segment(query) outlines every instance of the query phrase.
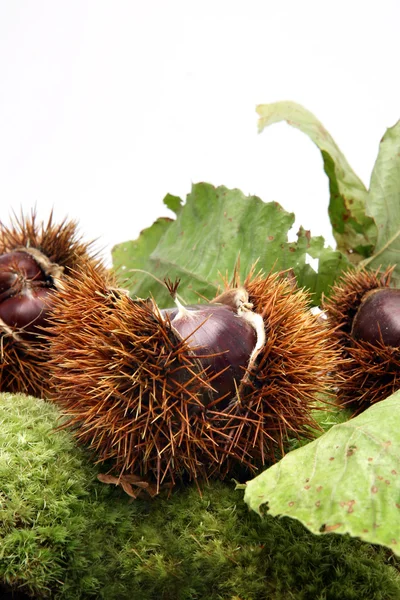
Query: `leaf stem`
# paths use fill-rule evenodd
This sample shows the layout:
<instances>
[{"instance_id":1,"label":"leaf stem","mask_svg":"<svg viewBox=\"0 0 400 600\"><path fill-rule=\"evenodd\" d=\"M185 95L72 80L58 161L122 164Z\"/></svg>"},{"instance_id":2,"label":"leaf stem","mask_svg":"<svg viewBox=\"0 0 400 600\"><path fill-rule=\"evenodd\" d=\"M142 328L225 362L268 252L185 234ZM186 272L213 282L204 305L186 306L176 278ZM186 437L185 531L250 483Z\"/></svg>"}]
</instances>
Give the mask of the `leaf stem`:
<instances>
[{"instance_id":1,"label":"leaf stem","mask_svg":"<svg viewBox=\"0 0 400 600\"><path fill-rule=\"evenodd\" d=\"M365 267L389 247L400 235L400 228L377 252L368 258L360 262L360 267Z\"/></svg>"}]
</instances>

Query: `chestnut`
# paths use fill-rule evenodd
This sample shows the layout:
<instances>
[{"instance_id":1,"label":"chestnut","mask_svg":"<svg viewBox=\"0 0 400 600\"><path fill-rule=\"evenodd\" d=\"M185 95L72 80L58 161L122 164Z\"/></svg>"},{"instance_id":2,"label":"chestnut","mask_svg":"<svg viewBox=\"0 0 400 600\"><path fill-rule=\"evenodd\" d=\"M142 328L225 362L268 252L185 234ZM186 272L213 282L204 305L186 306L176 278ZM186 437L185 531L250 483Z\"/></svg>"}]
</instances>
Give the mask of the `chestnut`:
<instances>
[{"instance_id":1,"label":"chestnut","mask_svg":"<svg viewBox=\"0 0 400 600\"><path fill-rule=\"evenodd\" d=\"M19 292L23 287L25 281L44 282L44 275L41 269L31 254L21 251L13 251L0 256L0 301Z\"/></svg>"},{"instance_id":2,"label":"chestnut","mask_svg":"<svg viewBox=\"0 0 400 600\"><path fill-rule=\"evenodd\" d=\"M208 404L214 397L217 389L219 399L231 399L235 394L238 384L242 379L248 366L253 360L257 349L261 348L265 340L265 330L261 316L251 311L252 306L248 299L248 293L244 288L234 289L230 299L230 303L226 303L227 297L222 295L209 304L184 306L176 299L177 307L160 311L162 315L167 318L172 330L176 333L177 338L185 342L193 355L198 360L212 387L206 388L204 404Z\"/></svg>"},{"instance_id":3,"label":"chestnut","mask_svg":"<svg viewBox=\"0 0 400 600\"><path fill-rule=\"evenodd\" d=\"M382 344L396 348L400 348L400 290L392 288L382 288L369 291L363 297L356 314L353 320L351 334L354 339L359 340L363 340L372 344Z\"/></svg>"},{"instance_id":4,"label":"chestnut","mask_svg":"<svg viewBox=\"0 0 400 600\"><path fill-rule=\"evenodd\" d=\"M21 336L34 333L40 333L40 329L47 325L47 318L50 308L51 289L37 286L26 286L19 291L16 295L9 297L0 302L0 319L7 325L17 330Z\"/></svg>"},{"instance_id":5,"label":"chestnut","mask_svg":"<svg viewBox=\"0 0 400 600\"><path fill-rule=\"evenodd\" d=\"M0 320L7 326L15 330L20 337L25 337L35 332L39 333L39 328L46 325L46 315L49 309L50 290L55 287L51 277L46 274L28 249L25 251L19 250L0 255Z\"/></svg>"}]
</instances>

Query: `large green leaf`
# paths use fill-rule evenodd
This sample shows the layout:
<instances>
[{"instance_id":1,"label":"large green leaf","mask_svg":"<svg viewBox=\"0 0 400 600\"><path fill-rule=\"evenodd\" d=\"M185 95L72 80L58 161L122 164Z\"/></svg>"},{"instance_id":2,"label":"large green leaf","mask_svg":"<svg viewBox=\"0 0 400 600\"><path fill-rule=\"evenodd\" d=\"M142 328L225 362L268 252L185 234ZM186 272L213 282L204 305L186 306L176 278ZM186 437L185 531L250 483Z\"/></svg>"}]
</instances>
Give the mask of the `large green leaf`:
<instances>
[{"instance_id":1,"label":"large green leaf","mask_svg":"<svg viewBox=\"0 0 400 600\"><path fill-rule=\"evenodd\" d=\"M332 532L343 534L348 533L369 542L387 546L400 556L400 390L387 399L374 405L359 416L345 423L332 427L329 431L313 442L289 453L279 462L246 484L245 499L251 508L260 513L263 505L272 516L287 516L300 520L308 529L317 534Z\"/></svg>"},{"instance_id":2,"label":"large green leaf","mask_svg":"<svg viewBox=\"0 0 400 600\"><path fill-rule=\"evenodd\" d=\"M164 217L160 217L149 227L141 231L140 236L135 240L118 245L113 248L113 259L114 263L120 271L119 275L124 278L124 272L131 260L131 257L134 256L135 269L139 272L147 267L147 262L150 255L156 247L158 243L173 221L173 218ZM182 208L182 200L175 196L168 194L164 199L164 203L176 216Z\"/></svg>"},{"instance_id":3,"label":"large green leaf","mask_svg":"<svg viewBox=\"0 0 400 600\"><path fill-rule=\"evenodd\" d=\"M394 278L397 284L400 285L400 121L387 130L381 142L378 156L372 173L367 208L368 212L374 219L378 227L378 237L374 255L363 262L371 267L397 265L394 274Z\"/></svg>"},{"instance_id":4,"label":"large green leaf","mask_svg":"<svg viewBox=\"0 0 400 600\"><path fill-rule=\"evenodd\" d=\"M212 298L222 284L222 277L231 278L236 264L240 263L241 277L245 277L255 263L265 271L293 269L301 286L305 286L315 293L314 302L318 302L322 292L327 290L347 262L341 253L325 247L323 237L311 237L309 232L303 229L299 230L297 242L288 242L288 233L294 223L294 214L286 212L277 202L264 203L257 196L246 196L237 189L230 190L222 186L217 187L204 183L194 185L183 206L176 197L167 196L165 202L169 208L176 211L176 220L168 221L160 219L148 229L144 230L136 241L122 243L113 249L114 268L128 277L126 284L133 296L148 297L151 293L161 306L171 305L171 298L163 283L165 278L181 280L179 292L186 303L197 302L201 296ZM311 267L307 255L320 261L319 275Z\"/></svg>"},{"instance_id":5,"label":"large green leaf","mask_svg":"<svg viewBox=\"0 0 400 600\"><path fill-rule=\"evenodd\" d=\"M258 126L260 132L270 125L284 120L289 124L307 134L320 150L323 158L325 171L329 179L330 189L329 215L338 247L343 253L349 253L351 261L355 263L371 254L376 242L376 226L372 218L366 214L366 205L368 193L364 185L351 168L344 156L328 132L313 114L298 104L288 101L262 105L257 106L257 112L260 116Z\"/></svg>"}]
</instances>

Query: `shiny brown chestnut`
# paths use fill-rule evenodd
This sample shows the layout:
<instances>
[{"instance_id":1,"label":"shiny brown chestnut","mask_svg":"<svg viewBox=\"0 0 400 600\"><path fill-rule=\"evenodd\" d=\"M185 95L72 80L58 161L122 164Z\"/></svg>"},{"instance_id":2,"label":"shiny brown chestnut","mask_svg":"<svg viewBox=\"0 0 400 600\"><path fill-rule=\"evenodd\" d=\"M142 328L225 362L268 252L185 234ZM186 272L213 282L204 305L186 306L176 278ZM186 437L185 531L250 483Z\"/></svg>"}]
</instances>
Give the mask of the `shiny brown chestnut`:
<instances>
[{"instance_id":1,"label":"shiny brown chestnut","mask_svg":"<svg viewBox=\"0 0 400 600\"><path fill-rule=\"evenodd\" d=\"M354 339L359 340L363 340L372 344L382 343L382 344L396 348L400 348L400 290L392 288L382 288L367 292L362 299L361 303L353 320L351 334Z\"/></svg>"},{"instance_id":2,"label":"shiny brown chestnut","mask_svg":"<svg viewBox=\"0 0 400 600\"><path fill-rule=\"evenodd\" d=\"M34 282L44 282L44 273L32 255L23 251L13 251L0 256L0 301L19 292L24 286L25 282L29 281Z\"/></svg>"},{"instance_id":3,"label":"shiny brown chestnut","mask_svg":"<svg viewBox=\"0 0 400 600\"><path fill-rule=\"evenodd\" d=\"M231 302L227 304L227 298L222 295L218 297L210 304L184 306L176 299L177 307L161 311L162 315L168 318L171 327L178 339L185 343L192 354L198 361L202 369L206 374L211 387L205 388L203 402L206 406L215 398L227 400L219 406L225 406L235 395L248 366L253 362L258 349L262 347L265 341L265 331L262 318L251 310L252 306L248 299L248 294L244 288L234 289L230 297Z\"/></svg>"},{"instance_id":4,"label":"shiny brown chestnut","mask_svg":"<svg viewBox=\"0 0 400 600\"><path fill-rule=\"evenodd\" d=\"M46 317L50 307L51 290L57 288L54 279L49 274L51 270L51 263L44 256L39 258L38 252L32 252L28 249L12 251L0 256L0 323L14 331L17 336L24 338L35 333L40 333L40 328L46 326Z\"/></svg>"},{"instance_id":5,"label":"shiny brown chestnut","mask_svg":"<svg viewBox=\"0 0 400 600\"><path fill-rule=\"evenodd\" d=\"M39 286L24 286L16 295L9 297L0 303L0 318L5 324L19 332L19 335L24 336L28 334L40 334L42 328L48 324L47 319L51 305L51 299L52 289Z\"/></svg>"}]
</instances>

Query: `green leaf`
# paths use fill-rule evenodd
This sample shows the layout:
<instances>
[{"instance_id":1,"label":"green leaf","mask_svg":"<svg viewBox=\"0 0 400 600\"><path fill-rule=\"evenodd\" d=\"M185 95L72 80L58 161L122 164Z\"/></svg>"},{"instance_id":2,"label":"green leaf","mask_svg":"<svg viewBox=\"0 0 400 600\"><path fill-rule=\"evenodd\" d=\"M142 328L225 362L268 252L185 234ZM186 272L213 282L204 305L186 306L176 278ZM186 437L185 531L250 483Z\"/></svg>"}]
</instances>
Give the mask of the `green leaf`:
<instances>
[{"instance_id":1,"label":"green leaf","mask_svg":"<svg viewBox=\"0 0 400 600\"><path fill-rule=\"evenodd\" d=\"M266 504L270 515L288 516L299 520L311 531L316 534L331 532L342 534L348 533L371 543L387 546L400 556L400 432L399 428L400 414L400 391L383 401L376 404L357 417L343 424L336 425L315 441L288 454L278 463L246 484L245 500L252 509L261 514L261 506Z\"/></svg>"},{"instance_id":2,"label":"green leaf","mask_svg":"<svg viewBox=\"0 0 400 600\"><path fill-rule=\"evenodd\" d=\"M305 230L301 227L297 235L298 239L296 243L287 245L292 255L293 266L299 285L306 288L313 293L313 300L315 304L319 303L322 293L329 295L330 288L342 271L348 268L349 262L345 256L339 251L333 251L330 247L324 248L324 238L320 236L311 237L310 232ZM314 259L318 259L318 275L314 270L307 262L307 255Z\"/></svg>"},{"instance_id":3,"label":"green leaf","mask_svg":"<svg viewBox=\"0 0 400 600\"><path fill-rule=\"evenodd\" d=\"M366 206L368 193L364 185L351 168L344 156L328 132L313 114L298 104L289 101L263 105L259 105L256 110L260 117L258 124L259 132L263 131L267 126L284 120L289 124L307 134L320 150L323 158L325 171L329 179L330 193L329 215L339 250L344 253L350 252L351 261L356 263L371 254L376 242L376 226L372 218L366 214Z\"/></svg>"},{"instance_id":4,"label":"green leaf","mask_svg":"<svg viewBox=\"0 0 400 600\"><path fill-rule=\"evenodd\" d=\"M137 240L131 241L116 245L112 250L114 266L119 270L123 272L127 267L130 255L135 257L135 268L139 270L144 269L147 265L148 256L152 253L161 238L173 222L173 219L162 217L154 222L150 227L143 230Z\"/></svg>"},{"instance_id":5,"label":"green leaf","mask_svg":"<svg viewBox=\"0 0 400 600\"><path fill-rule=\"evenodd\" d=\"M294 214L286 212L277 202L264 203L257 196L246 196L237 189L230 190L222 186L216 188L208 183L194 184L184 204L175 197L167 196L165 203L176 211L177 216L175 221L159 220L152 226L142 232L138 240L121 244L113 248L113 260L115 269L129 278L126 284L133 296L146 297L152 294L161 307L171 305L171 298L163 283L165 278L182 280L178 291L186 303L198 302L200 297L213 298L223 283L223 277L231 278L236 264L240 263L240 272L243 280L255 263L266 272L292 268L297 276L299 285L306 286L315 293L314 302L318 303L321 293L327 291L337 275L346 265L347 261L342 254L324 246L324 241L322 237L313 238L302 228L299 233L297 242L288 243L288 233L294 223ZM320 260L320 276L307 263L307 255Z\"/></svg>"},{"instance_id":6,"label":"green leaf","mask_svg":"<svg viewBox=\"0 0 400 600\"><path fill-rule=\"evenodd\" d=\"M164 199L163 202L168 208L176 214L181 210L182 206L182 202L181 198L178 197L170 194L167 194Z\"/></svg>"},{"instance_id":7,"label":"green leaf","mask_svg":"<svg viewBox=\"0 0 400 600\"><path fill-rule=\"evenodd\" d=\"M117 269L120 269L120 276L125 271L127 261L129 264L129 256L135 256L135 267L137 270L144 269L147 265L148 258L155 248L161 238L173 222L173 218L161 217L154 222L150 227L143 230L138 239L134 241L130 241L116 245L112 250L114 265L118 265ZM163 201L168 208L177 215L182 207L182 201L179 197L167 194Z\"/></svg>"},{"instance_id":8,"label":"green leaf","mask_svg":"<svg viewBox=\"0 0 400 600\"><path fill-rule=\"evenodd\" d=\"M387 130L381 142L378 156L372 173L367 208L368 212L374 219L378 227L378 237L373 256L365 260L363 264L378 268L397 264L394 274L394 279L400 286L400 149L400 121Z\"/></svg>"}]
</instances>

